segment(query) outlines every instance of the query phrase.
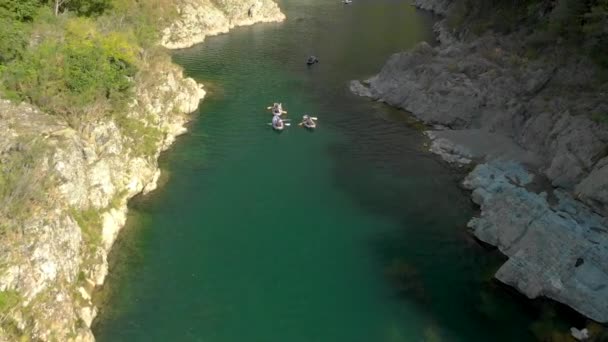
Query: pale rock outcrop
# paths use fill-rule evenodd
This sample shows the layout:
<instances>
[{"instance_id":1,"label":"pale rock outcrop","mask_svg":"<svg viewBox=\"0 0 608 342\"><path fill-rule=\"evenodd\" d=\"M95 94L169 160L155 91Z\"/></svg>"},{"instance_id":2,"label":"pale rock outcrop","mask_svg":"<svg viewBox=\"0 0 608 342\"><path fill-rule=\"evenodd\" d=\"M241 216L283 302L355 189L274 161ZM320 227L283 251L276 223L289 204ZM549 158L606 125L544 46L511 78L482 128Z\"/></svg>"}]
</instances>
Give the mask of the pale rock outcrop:
<instances>
[{"instance_id":1,"label":"pale rock outcrop","mask_svg":"<svg viewBox=\"0 0 608 342\"><path fill-rule=\"evenodd\" d=\"M277 4L271 0L183 0L178 7L179 19L163 31L161 43L165 47L174 49L188 47L204 41L205 37L225 33L237 26L244 26L262 22L282 22L286 17L280 10Z\"/></svg>"}]
</instances>

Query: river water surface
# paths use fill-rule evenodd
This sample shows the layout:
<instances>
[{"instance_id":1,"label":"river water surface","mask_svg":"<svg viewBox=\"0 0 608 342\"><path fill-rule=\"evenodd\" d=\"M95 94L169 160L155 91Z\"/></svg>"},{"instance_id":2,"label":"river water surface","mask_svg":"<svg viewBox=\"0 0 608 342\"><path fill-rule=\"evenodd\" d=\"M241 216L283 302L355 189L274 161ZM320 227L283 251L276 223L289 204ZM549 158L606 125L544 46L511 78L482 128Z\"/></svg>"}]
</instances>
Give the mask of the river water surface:
<instances>
[{"instance_id":1,"label":"river water surface","mask_svg":"<svg viewBox=\"0 0 608 342\"><path fill-rule=\"evenodd\" d=\"M466 194L457 185L463 174L448 168L425 151L423 135L408 122L406 114L349 94L347 81L366 78L378 71L391 53L408 49L421 41L433 42L432 16L412 8L407 0L356 0L346 7L337 0L286 0L279 2L288 19L283 23L239 28L226 35L208 38L204 44L174 53L174 60L185 67L186 73L205 84L208 94L189 130L160 161L169 179L156 193L132 202L129 222L115 248L102 313L94 331L99 341L311 342L474 341L530 341L530 324L537 316L518 296L489 280L502 259L477 243L466 233L466 222L475 212ZM295 123L279 135L266 124L272 119L265 109L272 101L281 101ZM319 117L319 128L311 133L294 125L304 112ZM309 68L304 63L309 54L318 55L320 63Z\"/></svg>"}]
</instances>

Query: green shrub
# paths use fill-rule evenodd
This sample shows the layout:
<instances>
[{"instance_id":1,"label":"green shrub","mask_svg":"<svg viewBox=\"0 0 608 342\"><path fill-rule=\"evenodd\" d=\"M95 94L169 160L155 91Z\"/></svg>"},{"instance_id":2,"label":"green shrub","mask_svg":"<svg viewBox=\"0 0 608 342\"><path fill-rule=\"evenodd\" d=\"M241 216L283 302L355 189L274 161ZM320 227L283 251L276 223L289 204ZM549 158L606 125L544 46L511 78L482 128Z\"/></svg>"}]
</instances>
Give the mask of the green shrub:
<instances>
[{"instance_id":1,"label":"green shrub","mask_svg":"<svg viewBox=\"0 0 608 342\"><path fill-rule=\"evenodd\" d=\"M20 21L31 21L33 20L38 9L42 5L42 1L38 0L0 0L0 18L8 18Z\"/></svg>"},{"instance_id":2,"label":"green shrub","mask_svg":"<svg viewBox=\"0 0 608 342\"><path fill-rule=\"evenodd\" d=\"M122 115L115 117L115 120L124 136L132 139L132 144L130 144L132 151L135 156L151 157L155 155L158 145L163 137L162 131L158 128L150 125L149 122L152 122L151 118L147 118L143 120L132 118Z\"/></svg>"},{"instance_id":3,"label":"green shrub","mask_svg":"<svg viewBox=\"0 0 608 342\"><path fill-rule=\"evenodd\" d=\"M25 53L22 58L11 63L4 72L4 86L19 96L21 100L29 101L49 113L62 116L73 127L79 127L83 124L91 122L103 115L125 111L128 103L132 96L132 78L137 71L135 53L137 46L129 36L118 33L103 36L99 35L93 22L85 19L76 19L67 21L66 28L65 41L47 40Z\"/></svg>"},{"instance_id":4,"label":"green shrub","mask_svg":"<svg viewBox=\"0 0 608 342\"><path fill-rule=\"evenodd\" d=\"M0 64L5 64L15 59L22 57L23 54L27 46L29 37L28 34L28 26L18 21L12 20L6 20L0 27Z\"/></svg>"}]
</instances>

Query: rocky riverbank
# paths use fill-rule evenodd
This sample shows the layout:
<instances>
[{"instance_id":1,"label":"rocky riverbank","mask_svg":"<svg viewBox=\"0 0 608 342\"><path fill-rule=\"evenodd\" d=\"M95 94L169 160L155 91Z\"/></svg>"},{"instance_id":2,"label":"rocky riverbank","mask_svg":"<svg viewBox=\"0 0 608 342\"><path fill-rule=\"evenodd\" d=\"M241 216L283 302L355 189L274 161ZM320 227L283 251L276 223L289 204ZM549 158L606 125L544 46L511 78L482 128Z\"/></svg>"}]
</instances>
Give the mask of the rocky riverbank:
<instances>
[{"instance_id":1,"label":"rocky riverbank","mask_svg":"<svg viewBox=\"0 0 608 342\"><path fill-rule=\"evenodd\" d=\"M202 86L192 79L183 76L181 68L164 59L155 59L145 66L143 76L135 78L135 94L129 114L119 120L103 115L96 121L77 130L69 126L62 118L42 112L29 105L0 100L0 159L3 172L0 176L1 209L0 298L0 341L12 341L22 338L39 341L94 341L90 327L97 311L91 300L92 291L103 283L108 271L107 255L126 220L127 202L133 196L154 190L160 174L157 162L160 153L169 147L177 136L185 132L185 125L205 94ZM207 1L183 1L188 15L198 18L208 32L222 33L234 25L251 24L257 21L267 21L269 13L280 12L276 4L266 1L245 6L246 2L226 1L223 8L230 25L214 16L209 17ZM188 28L179 23L164 31L170 37L183 37ZM203 36L193 33L187 44L192 44Z\"/></svg>"},{"instance_id":2,"label":"rocky riverbank","mask_svg":"<svg viewBox=\"0 0 608 342\"><path fill-rule=\"evenodd\" d=\"M183 0L178 8L178 19L169 27L164 30L161 44L170 49L186 48L204 41L205 37L227 32L234 27L250 25L261 22L282 22L286 17L280 10L277 4L271 0L257 0L239 1L231 0L220 2L216 2L208 0Z\"/></svg>"},{"instance_id":3,"label":"rocky riverbank","mask_svg":"<svg viewBox=\"0 0 608 342\"><path fill-rule=\"evenodd\" d=\"M599 322L608 322L608 222L605 217L608 213L608 125L594 118L594 113L608 113L608 84L595 76L600 74L598 67L583 56L573 55L566 49L552 47L542 54L551 58L527 58L524 33L513 32L507 35L488 33L464 38L454 36L444 19L435 25L440 45L433 47L423 42L413 50L392 55L379 73L364 82L352 81L352 92L404 109L434 129L427 133L432 140L431 150L450 162L458 164L480 163L464 182L465 187L473 191L473 200L481 206L481 216L468 223L474 234L481 240L497 246L509 259L496 274L497 279L516 288L531 298L545 296L556 300ZM416 0L416 5L444 15L450 11L451 1ZM541 186L543 178L548 186Z\"/></svg>"}]
</instances>

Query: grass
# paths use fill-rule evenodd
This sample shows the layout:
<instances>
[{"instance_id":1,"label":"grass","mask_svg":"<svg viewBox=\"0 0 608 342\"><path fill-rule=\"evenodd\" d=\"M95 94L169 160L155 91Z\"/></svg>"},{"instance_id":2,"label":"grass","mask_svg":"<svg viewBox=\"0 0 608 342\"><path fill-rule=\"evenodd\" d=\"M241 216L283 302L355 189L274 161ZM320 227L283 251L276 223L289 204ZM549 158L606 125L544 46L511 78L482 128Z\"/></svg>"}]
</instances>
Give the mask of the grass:
<instances>
[{"instance_id":1,"label":"grass","mask_svg":"<svg viewBox=\"0 0 608 342\"><path fill-rule=\"evenodd\" d=\"M19 220L32 214L36 207L40 205L46 200L52 179L44 170L42 163L48 147L38 140L32 140L28 141L28 137L24 137L15 144L12 150L0 156L0 217Z\"/></svg>"},{"instance_id":2,"label":"grass","mask_svg":"<svg viewBox=\"0 0 608 342\"><path fill-rule=\"evenodd\" d=\"M132 150L135 156L149 157L150 158L155 156L159 144L163 135L161 130L156 127L147 124L154 121L148 119L147 117L145 121L138 119L125 116L118 116L116 121L124 136L133 139Z\"/></svg>"},{"instance_id":3,"label":"grass","mask_svg":"<svg viewBox=\"0 0 608 342\"><path fill-rule=\"evenodd\" d=\"M82 210L72 208L70 211L71 216L75 219L79 226L82 232L84 241L88 246L98 246L101 242L102 219L99 210L94 208L90 208Z\"/></svg>"},{"instance_id":4,"label":"grass","mask_svg":"<svg viewBox=\"0 0 608 342\"><path fill-rule=\"evenodd\" d=\"M16 291L12 290L7 290L5 291L0 291L0 312L5 312L10 309L16 306L19 302L21 298L20 294Z\"/></svg>"}]
</instances>

